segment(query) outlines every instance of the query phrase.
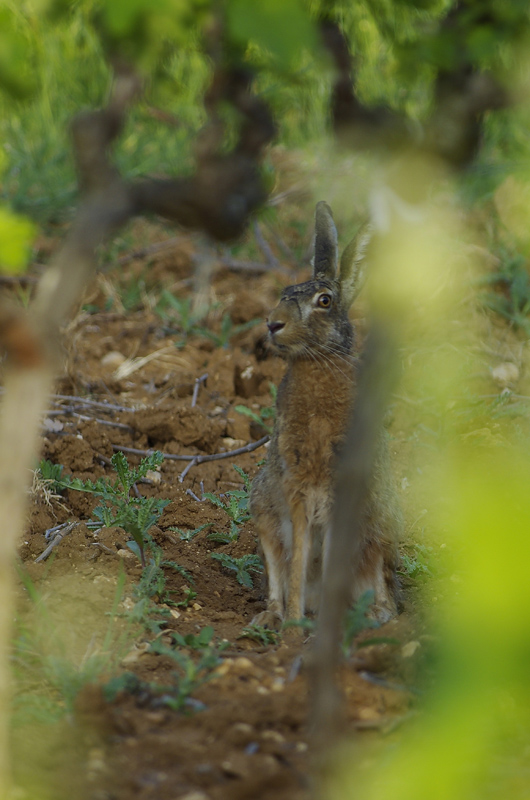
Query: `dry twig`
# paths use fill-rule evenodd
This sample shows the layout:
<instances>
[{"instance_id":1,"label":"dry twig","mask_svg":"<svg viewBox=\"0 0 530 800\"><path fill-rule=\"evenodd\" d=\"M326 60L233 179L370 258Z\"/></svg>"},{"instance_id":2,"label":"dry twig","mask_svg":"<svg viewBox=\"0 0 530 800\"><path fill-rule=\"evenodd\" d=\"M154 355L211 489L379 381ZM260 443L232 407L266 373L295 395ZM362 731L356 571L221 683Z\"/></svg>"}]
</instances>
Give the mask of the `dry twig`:
<instances>
[{"instance_id":1,"label":"dry twig","mask_svg":"<svg viewBox=\"0 0 530 800\"><path fill-rule=\"evenodd\" d=\"M162 453L164 459L169 460L193 462L194 466L205 462L224 459L245 453L252 452L267 443L270 437L267 435L257 441L236 449L222 453L202 455L179 455L166 453ZM151 455L156 451L153 449L147 449L147 450L132 448L119 445L113 445L114 450L144 457Z\"/></svg>"}]
</instances>

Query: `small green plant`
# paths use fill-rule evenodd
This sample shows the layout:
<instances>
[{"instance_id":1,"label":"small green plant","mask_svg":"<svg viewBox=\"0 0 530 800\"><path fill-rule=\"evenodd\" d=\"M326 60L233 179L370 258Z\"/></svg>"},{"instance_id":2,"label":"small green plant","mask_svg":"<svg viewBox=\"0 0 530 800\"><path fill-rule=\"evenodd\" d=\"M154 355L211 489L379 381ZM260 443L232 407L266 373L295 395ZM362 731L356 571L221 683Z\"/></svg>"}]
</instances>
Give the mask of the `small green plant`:
<instances>
[{"instance_id":1,"label":"small green plant","mask_svg":"<svg viewBox=\"0 0 530 800\"><path fill-rule=\"evenodd\" d=\"M45 600L23 568L18 566L19 577L34 608L33 624L26 625L17 620L12 656L15 679L17 685L14 704L17 721L23 722L31 719L52 722L73 711L77 695L86 684L96 682L102 674L114 671L129 645L129 634L122 631L118 634L115 623L119 606L123 596L126 576L123 567L119 574L107 629L99 646L90 641L85 653L77 662L73 660L60 631L49 615Z\"/></svg>"},{"instance_id":2,"label":"small green plant","mask_svg":"<svg viewBox=\"0 0 530 800\"><path fill-rule=\"evenodd\" d=\"M172 647L157 639L153 641L150 647L151 652L171 658L177 664L179 672L173 674L175 678L175 685L163 691L161 699L164 705L177 711L183 711L187 705L196 706L191 699L191 694L198 688L213 677L215 668L222 663L221 651L229 646L229 642L224 643L219 647L215 647L212 643L214 632L212 627L208 626L200 631L198 635L191 635L183 636L173 631L172 635L176 646ZM182 648L189 648L200 655L196 660Z\"/></svg>"},{"instance_id":3,"label":"small green plant","mask_svg":"<svg viewBox=\"0 0 530 800\"><path fill-rule=\"evenodd\" d=\"M167 290L162 290L156 309L158 314L166 324L171 323L176 324L178 332L183 333L186 338L195 333L202 334L204 329L197 326L207 315L210 309L206 307L195 310L193 308L193 302L191 298L180 298L175 296Z\"/></svg>"},{"instance_id":4,"label":"small green plant","mask_svg":"<svg viewBox=\"0 0 530 800\"><path fill-rule=\"evenodd\" d=\"M192 530L185 530L175 526L170 527L169 530L178 533L181 540L188 542L192 541L195 536L200 532L211 526L214 523L206 523Z\"/></svg>"},{"instance_id":5,"label":"small green plant","mask_svg":"<svg viewBox=\"0 0 530 800\"><path fill-rule=\"evenodd\" d=\"M375 594L373 590L367 590L346 614L344 619L343 630L342 650L345 657L348 657L351 653L355 638L363 631L371 629L376 629L380 627L380 623L369 615L370 608L374 602ZM358 645L358 648L379 644L399 644L398 640L388 637L374 637L365 640Z\"/></svg>"},{"instance_id":6,"label":"small green plant","mask_svg":"<svg viewBox=\"0 0 530 800\"><path fill-rule=\"evenodd\" d=\"M256 624L252 624L243 628L241 633L238 638L247 638L256 641L265 646L277 644L281 637L280 633L271 629Z\"/></svg>"},{"instance_id":7,"label":"small green plant","mask_svg":"<svg viewBox=\"0 0 530 800\"><path fill-rule=\"evenodd\" d=\"M248 417L264 429L268 434L272 433L273 427L266 422L271 419L274 423L276 416L276 404L277 388L273 383L269 383L269 388L273 402L271 406L260 409L259 414L255 412L246 406L242 405L235 406L235 411Z\"/></svg>"},{"instance_id":8,"label":"small green plant","mask_svg":"<svg viewBox=\"0 0 530 800\"><path fill-rule=\"evenodd\" d=\"M146 700L154 707L164 706L178 712L187 712L197 710L202 710L204 706L193 700L191 696L198 688L213 677L213 670L222 661L219 657L208 654L195 662L191 656L184 652L178 653L156 639L151 646L151 652L169 656L178 664L178 672L173 672L174 683L167 685L160 685L154 682L148 682L141 679L133 673L126 672L109 681L103 687L104 696L107 702L113 702L119 694L124 692L136 696L142 696L144 704Z\"/></svg>"},{"instance_id":9,"label":"small green plant","mask_svg":"<svg viewBox=\"0 0 530 800\"><path fill-rule=\"evenodd\" d=\"M133 596L136 602L129 615L134 621L143 624L146 629L157 634L166 624L170 614L169 609L163 606L187 607L192 598L196 597L196 593L189 589L184 601L176 602L171 599L171 593L166 586L166 577L165 570L170 569L183 576L189 583L193 583L193 578L186 570L175 562L163 558L163 553L160 547L152 541L150 543L151 557L144 568L140 579L133 589Z\"/></svg>"},{"instance_id":10,"label":"small green plant","mask_svg":"<svg viewBox=\"0 0 530 800\"><path fill-rule=\"evenodd\" d=\"M172 603L176 607L187 608L192 601L197 597L197 593L188 587L184 591L184 596L183 600Z\"/></svg>"},{"instance_id":11,"label":"small green plant","mask_svg":"<svg viewBox=\"0 0 530 800\"><path fill-rule=\"evenodd\" d=\"M174 643L180 647L186 647L195 650L202 650L210 646L214 635L214 629L210 626L204 626L198 635L192 634L183 635L175 631L170 632L174 642Z\"/></svg>"},{"instance_id":12,"label":"small green plant","mask_svg":"<svg viewBox=\"0 0 530 800\"><path fill-rule=\"evenodd\" d=\"M316 626L316 621L305 617L303 618L286 620L282 623L281 628L282 631L286 630L290 628L297 628L301 629L304 633L309 635L315 632Z\"/></svg>"},{"instance_id":13,"label":"small green plant","mask_svg":"<svg viewBox=\"0 0 530 800\"><path fill-rule=\"evenodd\" d=\"M263 573L263 565L259 556L252 554L247 554L239 558L223 553L215 553L210 556L217 560L226 568L235 572L237 581L243 586L250 589L253 588L253 580L251 572L258 573Z\"/></svg>"},{"instance_id":14,"label":"small green plant","mask_svg":"<svg viewBox=\"0 0 530 800\"><path fill-rule=\"evenodd\" d=\"M213 341L217 347L227 348L231 339L237 335L246 331L260 324L261 320L255 319L245 323L234 325L228 313L225 313L222 318L221 325L219 333L203 327L197 327L196 332Z\"/></svg>"},{"instance_id":15,"label":"small green plant","mask_svg":"<svg viewBox=\"0 0 530 800\"><path fill-rule=\"evenodd\" d=\"M344 654L348 656L354 640L358 634L367 629L373 629L379 627L379 623L374 619L368 617L368 613L374 602L375 594L374 590L367 590L352 607L345 613L342 648Z\"/></svg>"},{"instance_id":16,"label":"small green plant","mask_svg":"<svg viewBox=\"0 0 530 800\"><path fill-rule=\"evenodd\" d=\"M158 520L163 510L170 501L161 499L131 496L131 490L137 481L146 477L148 471L155 470L163 461L162 453L156 452L142 459L138 467L131 468L123 452L118 452L113 455L111 461L118 478L113 481L101 478L94 482L62 475L62 467L57 471L58 465L50 465L50 462L41 462L40 470L52 475L57 489L69 489L93 494L101 499L100 504L94 508L91 521L86 524L96 530L102 527L120 526L130 533L134 540L127 545L139 558L144 568L146 564L145 550L146 544L153 545L149 530Z\"/></svg>"},{"instance_id":17,"label":"small green plant","mask_svg":"<svg viewBox=\"0 0 530 800\"><path fill-rule=\"evenodd\" d=\"M238 540L239 534L239 527L251 517L248 512L249 494L251 482L249 477L238 465L232 465L243 480L244 486L244 490L232 490L227 492L219 497L212 493L204 493L203 497L209 500L216 506L224 511L230 517L230 530L228 533L216 532L209 534L207 538L212 541L224 544L231 543ZM221 500L222 497L226 498L226 501Z\"/></svg>"},{"instance_id":18,"label":"small green plant","mask_svg":"<svg viewBox=\"0 0 530 800\"><path fill-rule=\"evenodd\" d=\"M505 249L501 254L502 267L495 273L489 275L481 282L498 289L495 291L489 291L482 296L483 304L506 319L529 335L530 331L530 280L525 257L521 254L508 253Z\"/></svg>"},{"instance_id":19,"label":"small green plant","mask_svg":"<svg viewBox=\"0 0 530 800\"><path fill-rule=\"evenodd\" d=\"M418 543L414 543L406 547L401 556L399 573L410 578L421 581L433 576L433 572L430 565L432 557L432 548Z\"/></svg>"},{"instance_id":20,"label":"small green plant","mask_svg":"<svg viewBox=\"0 0 530 800\"><path fill-rule=\"evenodd\" d=\"M39 461L38 468L41 477L44 481L49 482L49 486L52 491L61 491L64 487L62 480L63 465L59 464L55 464L48 460L43 459Z\"/></svg>"}]
</instances>

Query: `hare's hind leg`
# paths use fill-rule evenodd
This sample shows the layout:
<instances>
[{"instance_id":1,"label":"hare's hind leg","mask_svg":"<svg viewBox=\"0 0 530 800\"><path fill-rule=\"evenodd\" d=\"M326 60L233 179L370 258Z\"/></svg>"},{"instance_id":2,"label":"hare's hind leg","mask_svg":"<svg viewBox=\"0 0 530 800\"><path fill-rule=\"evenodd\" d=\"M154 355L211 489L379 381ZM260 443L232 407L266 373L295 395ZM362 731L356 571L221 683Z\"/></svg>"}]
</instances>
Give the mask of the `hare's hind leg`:
<instances>
[{"instance_id":1,"label":"hare's hind leg","mask_svg":"<svg viewBox=\"0 0 530 800\"><path fill-rule=\"evenodd\" d=\"M293 498L290 505L292 528L292 542L286 615L289 620L299 620L305 615L305 608L306 587L310 545L310 534L306 507L302 498Z\"/></svg>"},{"instance_id":2,"label":"hare's hind leg","mask_svg":"<svg viewBox=\"0 0 530 800\"><path fill-rule=\"evenodd\" d=\"M273 514L261 514L255 521L261 547L265 561L268 584L268 592L267 609L253 617L252 625L258 625L278 630L284 618L287 583L287 564L288 556L285 545L285 538L290 536L290 531L283 531L283 535L280 535L280 529L291 526L289 522L283 525Z\"/></svg>"},{"instance_id":3,"label":"hare's hind leg","mask_svg":"<svg viewBox=\"0 0 530 800\"><path fill-rule=\"evenodd\" d=\"M355 570L353 583L354 589L353 601L357 601L366 591L370 590L374 591L374 606L373 611L374 615L379 622L383 623L397 615L397 603L398 585L395 570L396 557L392 546L380 541L373 540L366 543L364 550Z\"/></svg>"}]
</instances>

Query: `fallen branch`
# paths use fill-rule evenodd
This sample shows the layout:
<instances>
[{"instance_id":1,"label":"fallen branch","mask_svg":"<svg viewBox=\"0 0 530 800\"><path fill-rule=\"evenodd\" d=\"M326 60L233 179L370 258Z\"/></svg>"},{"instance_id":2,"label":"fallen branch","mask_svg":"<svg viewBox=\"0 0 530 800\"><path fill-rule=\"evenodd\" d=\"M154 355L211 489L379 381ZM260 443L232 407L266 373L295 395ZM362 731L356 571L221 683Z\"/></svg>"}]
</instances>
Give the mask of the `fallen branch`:
<instances>
[{"instance_id":1,"label":"fallen branch","mask_svg":"<svg viewBox=\"0 0 530 800\"><path fill-rule=\"evenodd\" d=\"M71 532L80 522L73 522L71 523L66 523L61 526L62 530L56 532L54 538L45 550L35 559L35 563L39 563L47 558L55 547L61 542L63 538Z\"/></svg>"},{"instance_id":2,"label":"fallen branch","mask_svg":"<svg viewBox=\"0 0 530 800\"><path fill-rule=\"evenodd\" d=\"M208 377L208 373L204 373L204 374L197 378L195 381L191 404L191 407L194 408L197 402L200 385L206 381Z\"/></svg>"},{"instance_id":3,"label":"fallen branch","mask_svg":"<svg viewBox=\"0 0 530 800\"><path fill-rule=\"evenodd\" d=\"M257 244L261 250L271 268L276 269L280 267L280 263L272 251L268 243L265 239L261 231L258 221L256 220L253 225L253 228Z\"/></svg>"},{"instance_id":4,"label":"fallen branch","mask_svg":"<svg viewBox=\"0 0 530 800\"><path fill-rule=\"evenodd\" d=\"M177 236L166 240L148 245L142 248L136 249L119 257L116 261L117 264L121 266L134 260L138 260L160 253L170 250L182 242L187 240L187 237L183 236Z\"/></svg>"},{"instance_id":5,"label":"fallen branch","mask_svg":"<svg viewBox=\"0 0 530 800\"><path fill-rule=\"evenodd\" d=\"M166 453L162 453L165 460L184 461L195 462L195 465L211 461L224 459L254 451L268 442L271 436L267 435L259 440L244 446L240 448L222 453L203 455L179 455ZM139 449L117 445L113 445L113 451L142 456L143 457L151 455L157 450L153 449Z\"/></svg>"},{"instance_id":6,"label":"fallen branch","mask_svg":"<svg viewBox=\"0 0 530 800\"><path fill-rule=\"evenodd\" d=\"M221 266L229 270L240 271L245 271L259 273L269 272L273 269L281 272L285 272L285 269L280 265L273 265L269 263L265 263L250 261L228 258L230 257L223 256L220 260Z\"/></svg>"}]
</instances>

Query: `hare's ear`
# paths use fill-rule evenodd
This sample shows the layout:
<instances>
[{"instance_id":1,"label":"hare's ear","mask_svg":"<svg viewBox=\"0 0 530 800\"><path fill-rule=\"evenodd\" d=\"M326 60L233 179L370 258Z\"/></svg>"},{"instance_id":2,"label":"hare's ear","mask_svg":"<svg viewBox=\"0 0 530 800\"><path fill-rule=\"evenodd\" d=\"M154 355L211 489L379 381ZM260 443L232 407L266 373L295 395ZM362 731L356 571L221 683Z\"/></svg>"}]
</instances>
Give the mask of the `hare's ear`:
<instances>
[{"instance_id":1,"label":"hare's ear","mask_svg":"<svg viewBox=\"0 0 530 800\"><path fill-rule=\"evenodd\" d=\"M313 275L315 279L324 278L331 280L335 279L336 275L338 259L338 237L331 210L326 201L321 201L316 204L315 221L315 247L313 267Z\"/></svg>"},{"instance_id":2,"label":"hare's ear","mask_svg":"<svg viewBox=\"0 0 530 800\"><path fill-rule=\"evenodd\" d=\"M343 253L340 264L340 281L341 285L342 301L346 307L350 306L359 293L364 283L365 275L366 253L373 234L373 227L371 223L365 223L356 236L348 245Z\"/></svg>"}]
</instances>

